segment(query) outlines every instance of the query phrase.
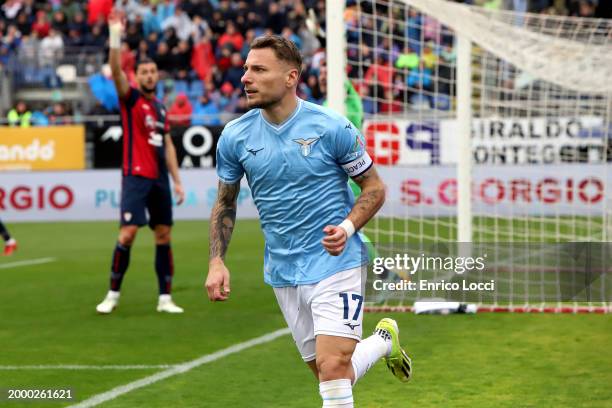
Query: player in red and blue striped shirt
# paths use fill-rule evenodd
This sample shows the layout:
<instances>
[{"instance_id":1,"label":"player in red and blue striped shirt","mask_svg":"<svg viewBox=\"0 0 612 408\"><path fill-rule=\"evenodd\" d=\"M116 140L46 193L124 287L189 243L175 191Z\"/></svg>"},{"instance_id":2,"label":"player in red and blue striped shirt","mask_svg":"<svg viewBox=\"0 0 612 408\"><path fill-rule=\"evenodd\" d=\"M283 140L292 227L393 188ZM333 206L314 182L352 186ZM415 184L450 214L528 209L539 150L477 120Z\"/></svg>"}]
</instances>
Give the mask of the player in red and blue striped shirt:
<instances>
[{"instance_id":1,"label":"player in red and blue striped shirt","mask_svg":"<svg viewBox=\"0 0 612 408\"><path fill-rule=\"evenodd\" d=\"M121 35L124 29L123 18L118 12L112 12L109 18L110 41L109 62L120 101L123 136L123 157L120 230L117 244L114 251L111 267L110 289L106 297L95 309L100 313L108 314L118 305L121 284L129 263L130 249L136 237L138 228L148 223L154 233L156 246L155 264L159 285L159 300L157 308L158 312L182 313L183 309L173 303L170 293L174 270L170 239L172 221L172 196L168 173L172 178L178 205L184 200L184 191L180 180L175 149L169 134L169 126L164 105L154 97L158 78L157 65L151 60L145 59L139 61L136 67L137 88L131 87L121 69L120 58Z\"/></svg>"}]
</instances>

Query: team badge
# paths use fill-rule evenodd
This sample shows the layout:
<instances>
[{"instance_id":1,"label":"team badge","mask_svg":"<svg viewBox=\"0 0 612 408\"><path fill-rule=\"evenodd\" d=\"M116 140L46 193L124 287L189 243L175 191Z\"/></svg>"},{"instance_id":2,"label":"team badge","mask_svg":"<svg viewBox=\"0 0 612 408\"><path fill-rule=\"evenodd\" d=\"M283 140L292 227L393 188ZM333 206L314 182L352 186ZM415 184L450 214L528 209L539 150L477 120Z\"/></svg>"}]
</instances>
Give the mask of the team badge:
<instances>
[{"instance_id":1,"label":"team badge","mask_svg":"<svg viewBox=\"0 0 612 408\"><path fill-rule=\"evenodd\" d=\"M304 140L306 139L299 138L301 139L294 139L292 140L300 145L302 155L306 157L307 155L308 157L311 152L312 146L320 139L318 138L311 138Z\"/></svg>"}]
</instances>

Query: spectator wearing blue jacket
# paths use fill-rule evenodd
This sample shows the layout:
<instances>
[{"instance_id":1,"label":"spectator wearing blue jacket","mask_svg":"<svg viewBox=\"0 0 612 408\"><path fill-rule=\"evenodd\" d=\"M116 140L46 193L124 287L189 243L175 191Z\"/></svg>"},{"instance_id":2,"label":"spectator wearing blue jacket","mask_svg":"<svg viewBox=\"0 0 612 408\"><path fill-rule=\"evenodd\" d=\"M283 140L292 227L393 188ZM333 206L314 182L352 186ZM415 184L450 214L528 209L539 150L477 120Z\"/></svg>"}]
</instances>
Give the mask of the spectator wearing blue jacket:
<instances>
[{"instance_id":1,"label":"spectator wearing blue jacket","mask_svg":"<svg viewBox=\"0 0 612 408\"><path fill-rule=\"evenodd\" d=\"M207 94L203 94L199 99L198 103L194 106L193 110L192 125L209 126L218 126L223 125L219 117L221 112L215 103L209 98Z\"/></svg>"}]
</instances>

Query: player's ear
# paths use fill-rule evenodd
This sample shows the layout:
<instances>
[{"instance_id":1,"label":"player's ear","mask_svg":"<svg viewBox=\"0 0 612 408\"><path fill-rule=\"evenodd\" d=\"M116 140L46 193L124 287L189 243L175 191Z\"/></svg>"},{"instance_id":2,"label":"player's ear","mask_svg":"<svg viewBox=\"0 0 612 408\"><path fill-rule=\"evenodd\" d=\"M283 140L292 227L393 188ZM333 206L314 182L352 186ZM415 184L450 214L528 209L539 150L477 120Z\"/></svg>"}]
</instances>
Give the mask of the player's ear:
<instances>
[{"instance_id":1,"label":"player's ear","mask_svg":"<svg viewBox=\"0 0 612 408\"><path fill-rule=\"evenodd\" d=\"M288 88L290 88L297 85L297 83L299 79L299 72L296 68L292 68L294 69L289 70L286 84Z\"/></svg>"}]
</instances>

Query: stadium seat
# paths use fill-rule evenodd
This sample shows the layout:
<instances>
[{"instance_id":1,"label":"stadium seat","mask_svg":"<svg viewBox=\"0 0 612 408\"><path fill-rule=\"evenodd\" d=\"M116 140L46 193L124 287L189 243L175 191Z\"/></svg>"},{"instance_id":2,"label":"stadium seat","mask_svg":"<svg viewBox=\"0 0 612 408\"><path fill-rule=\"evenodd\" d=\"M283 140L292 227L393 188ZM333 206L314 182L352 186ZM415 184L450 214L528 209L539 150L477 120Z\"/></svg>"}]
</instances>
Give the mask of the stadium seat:
<instances>
[{"instance_id":1,"label":"stadium seat","mask_svg":"<svg viewBox=\"0 0 612 408\"><path fill-rule=\"evenodd\" d=\"M450 110L451 106L451 100L448 95L443 94L439 94L435 96L434 97L434 105L436 109L441 110L447 111Z\"/></svg>"},{"instance_id":2,"label":"stadium seat","mask_svg":"<svg viewBox=\"0 0 612 408\"><path fill-rule=\"evenodd\" d=\"M375 106L376 104L372 99L368 98L364 98L363 103L363 109L365 113L371 114L375 112Z\"/></svg>"},{"instance_id":3,"label":"stadium seat","mask_svg":"<svg viewBox=\"0 0 612 408\"><path fill-rule=\"evenodd\" d=\"M77 70L75 66L70 64L59 65L56 69L56 73L62 81L64 83L72 83L76 81L77 77Z\"/></svg>"},{"instance_id":4,"label":"stadium seat","mask_svg":"<svg viewBox=\"0 0 612 408\"><path fill-rule=\"evenodd\" d=\"M187 94L189 90L189 87L187 82L182 80L177 80L175 81L174 82L174 91L177 95L179 93L183 93Z\"/></svg>"},{"instance_id":5,"label":"stadium seat","mask_svg":"<svg viewBox=\"0 0 612 408\"><path fill-rule=\"evenodd\" d=\"M203 82L200 80L195 80L190 83L188 95L190 99L193 99L197 100L203 93L205 89L204 86Z\"/></svg>"},{"instance_id":6,"label":"stadium seat","mask_svg":"<svg viewBox=\"0 0 612 408\"><path fill-rule=\"evenodd\" d=\"M426 95L420 94L415 94L410 97L410 102L413 106L413 109L422 110L430 110L431 106L431 102L430 98Z\"/></svg>"}]
</instances>

